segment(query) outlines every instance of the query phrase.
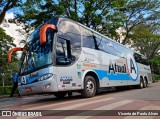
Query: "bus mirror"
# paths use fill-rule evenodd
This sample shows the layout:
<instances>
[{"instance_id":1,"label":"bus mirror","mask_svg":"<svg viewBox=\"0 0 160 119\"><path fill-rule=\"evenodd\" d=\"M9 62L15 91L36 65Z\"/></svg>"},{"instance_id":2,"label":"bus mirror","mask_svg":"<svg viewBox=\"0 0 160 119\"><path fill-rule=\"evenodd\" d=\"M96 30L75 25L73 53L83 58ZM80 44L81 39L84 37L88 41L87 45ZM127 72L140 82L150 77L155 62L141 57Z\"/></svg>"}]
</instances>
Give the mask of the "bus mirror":
<instances>
[{"instance_id":1,"label":"bus mirror","mask_svg":"<svg viewBox=\"0 0 160 119\"><path fill-rule=\"evenodd\" d=\"M51 24L45 24L45 26L44 24L40 30L40 44L43 45L46 43L46 32L48 28L50 28L54 30L56 30L56 29L55 25Z\"/></svg>"},{"instance_id":2,"label":"bus mirror","mask_svg":"<svg viewBox=\"0 0 160 119\"><path fill-rule=\"evenodd\" d=\"M13 48L8 52L8 56L7 59L10 64L11 60L11 56L13 52L18 51L24 51L22 52L26 53L26 50L24 48L16 47L18 48Z\"/></svg>"}]
</instances>

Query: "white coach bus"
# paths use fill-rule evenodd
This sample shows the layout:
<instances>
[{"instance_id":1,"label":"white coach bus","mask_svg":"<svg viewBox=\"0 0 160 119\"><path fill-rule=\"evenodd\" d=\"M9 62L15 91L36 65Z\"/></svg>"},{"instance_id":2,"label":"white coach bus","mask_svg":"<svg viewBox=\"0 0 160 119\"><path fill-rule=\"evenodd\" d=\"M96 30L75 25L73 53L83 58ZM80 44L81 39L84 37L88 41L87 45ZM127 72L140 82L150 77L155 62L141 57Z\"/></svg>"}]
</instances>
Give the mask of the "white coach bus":
<instances>
[{"instance_id":1,"label":"white coach bus","mask_svg":"<svg viewBox=\"0 0 160 119\"><path fill-rule=\"evenodd\" d=\"M11 62L11 54L15 51L23 51L19 74L18 90L21 95L26 95L44 93L53 93L57 97L63 97L69 92L77 91L81 93L83 97L93 97L100 88L126 86L134 85L140 88L145 88L148 84L152 82L151 71L150 67L146 60L144 56L133 51L105 36L81 24L66 18L57 17L48 21L37 28L30 36L25 44L24 48L15 48L11 49L8 53L8 62Z\"/></svg>"}]
</instances>

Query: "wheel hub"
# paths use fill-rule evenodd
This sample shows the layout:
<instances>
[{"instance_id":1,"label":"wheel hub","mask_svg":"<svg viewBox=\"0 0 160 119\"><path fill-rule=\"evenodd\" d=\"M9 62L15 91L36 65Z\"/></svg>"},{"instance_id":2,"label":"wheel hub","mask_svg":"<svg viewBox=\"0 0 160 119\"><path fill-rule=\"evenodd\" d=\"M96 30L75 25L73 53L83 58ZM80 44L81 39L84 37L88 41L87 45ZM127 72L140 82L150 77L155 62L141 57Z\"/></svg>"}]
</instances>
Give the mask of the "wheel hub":
<instances>
[{"instance_id":1,"label":"wheel hub","mask_svg":"<svg viewBox=\"0 0 160 119\"><path fill-rule=\"evenodd\" d=\"M87 89L88 93L91 93L89 94L93 93L95 86L94 88L94 83L92 81L88 81L87 84Z\"/></svg>"}]
</instances>

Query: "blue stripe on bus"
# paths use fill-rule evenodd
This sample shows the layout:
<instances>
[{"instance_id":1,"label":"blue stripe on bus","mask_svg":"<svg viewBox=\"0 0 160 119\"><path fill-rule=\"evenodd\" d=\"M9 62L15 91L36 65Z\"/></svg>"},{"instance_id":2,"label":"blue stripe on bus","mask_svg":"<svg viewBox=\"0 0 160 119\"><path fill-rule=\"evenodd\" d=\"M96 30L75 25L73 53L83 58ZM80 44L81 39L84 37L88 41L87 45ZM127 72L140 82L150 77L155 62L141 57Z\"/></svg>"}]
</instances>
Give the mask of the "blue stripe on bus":
<instances>
[{"instance_id":1,"label":"blue stripe on bus","mask_svg":"<svg viewBox=\"0 0 160 119\"><path fill-rule=\"evenodd\" d=\"M130 76L126 73L124 74L120 73L122 74L119 73L118 75L118 73L114 74L113 72L109 73L107 71L103 70L94 70L98 75L100 80L101 80L106 77L110 80L131 80Z\"/></svg>"}]
</instances>

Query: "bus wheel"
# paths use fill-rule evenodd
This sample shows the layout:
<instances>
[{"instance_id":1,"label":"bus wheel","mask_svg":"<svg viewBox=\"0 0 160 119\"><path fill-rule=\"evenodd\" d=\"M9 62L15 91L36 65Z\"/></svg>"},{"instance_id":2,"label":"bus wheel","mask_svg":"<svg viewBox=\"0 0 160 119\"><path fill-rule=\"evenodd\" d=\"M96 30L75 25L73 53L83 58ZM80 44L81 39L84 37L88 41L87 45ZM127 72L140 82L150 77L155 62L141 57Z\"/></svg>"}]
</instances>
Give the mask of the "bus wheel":
<instances>
[{"instance_id":1,"label":"bus wheel","mask_svg":"<svg viewBox=\"0 0 160 119\"><path fill-rule=\"evenodd\" d=\"M147 83L146 79L144 79L144 83L143 88L146 88L147 87Z\"/></svg>"},{"instance_id":2,"label":"bus wheel","mask_svg":"<svg viewBox=\"0 0 160 119\"><path fill-rule=\"evenodd\" d=\"M95 96L96 92L96 84L95 79L91 76L86 76L84 80L84 90L83 88L81 95L82 93L82 96L86 98L90 98L94 96Z\"/></svg>"},{"instance_id":3,"label":"bus wheel","mask_svg":"<svg viewBox=\"0 0 160 119\"><path fill-rule=\"evenodd\" d=\"M54 94L57 98L61 98L66 97L64 96L68 93L66 92L55 92Z\"/></svg>"},{"instance_id":4,"label":"bus wheel","mask_svg":"<svg viewBox=\"0 0 160 119\"><path fill-rule=\"evenodd\" d=\"M140 85L139 83L138 88L142 89L144 86L144 82L142 78L140 78Z\"/></svg>"}]
</instances>

